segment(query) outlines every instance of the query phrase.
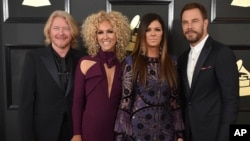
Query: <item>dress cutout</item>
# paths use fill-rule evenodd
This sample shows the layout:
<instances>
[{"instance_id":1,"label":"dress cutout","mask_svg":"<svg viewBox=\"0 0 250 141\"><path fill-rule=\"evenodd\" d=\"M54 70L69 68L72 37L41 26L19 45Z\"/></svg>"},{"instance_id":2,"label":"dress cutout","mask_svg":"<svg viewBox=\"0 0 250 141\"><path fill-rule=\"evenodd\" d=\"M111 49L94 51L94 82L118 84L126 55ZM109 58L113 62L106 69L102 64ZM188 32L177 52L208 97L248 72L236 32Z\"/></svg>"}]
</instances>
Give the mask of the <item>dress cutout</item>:
<instances>
[{"instance_id":1,"label":"dress cutout","mask_svg":"<svg viewBox=\"0 0 250 141\"><path fill-rule=\"evenodd\" d=\"M100 56L100 52L98 55L93 57L90 56L86 56L80 59L79 63L76 70L75 79L75 88L73 104L73 115L74 135L81 134L83 141L114 141L115 137L114 130L114 125L121 96L121 83L122 67L122 63L120 63L116 60L110 62L116 62L112 65L116 65L114 77L113 84L110 97L108 97L108 92L107 88L108 84L104 66L103 63L107 62L103 60L103 56ZM90 60L98 62L91 66L84 76L80 69L80 62L83 60Z\"/></svg>"}]
</instances>

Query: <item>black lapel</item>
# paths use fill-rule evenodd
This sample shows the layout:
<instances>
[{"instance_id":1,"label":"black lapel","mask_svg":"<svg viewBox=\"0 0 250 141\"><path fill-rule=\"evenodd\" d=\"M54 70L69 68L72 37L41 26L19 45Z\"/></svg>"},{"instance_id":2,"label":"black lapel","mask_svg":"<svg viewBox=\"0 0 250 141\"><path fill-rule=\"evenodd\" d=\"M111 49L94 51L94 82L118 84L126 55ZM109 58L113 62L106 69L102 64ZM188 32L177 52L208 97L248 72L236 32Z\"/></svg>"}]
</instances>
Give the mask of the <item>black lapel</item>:
<instances>
[{"instance_id":1,"label":"black lapel","mask_svg":"<svg viewBox=\"0 0 250 141\"><path fill-rule=\"evenodd\" d=\"M72 63L69 64L71 64L70 68L70 72L68 82L66 91L66 95L68 95L69 94L71 90L73 85L74 75L73 75L75 70L73 68L74 65L75 67L75 63L73 66L73 61L74 62L72 58Z\"/></svg>"},{"instance_id":2,"label":"black lapel","mask_svg":"<svg viewBox=\"0 0 250 141\"><path fill-rule=\"evenodd\" d=\"M200 54L196 64L192 80L191 90L193 89L193 85L194 87L196 82L197 81L200 70L202 67L205 61L206 60L209 53L212 47L211 44L212 46L212 37L211 39L210 35L205 43L203 48Z\"/></svg>"},{"instance_id":3,"label":"black lapel","mask_svg":"<svg viewBox=\"0 0 250 141\"><path fill-rule=\"evenodd\" d=\"M51 76L55 81L58 86L63 90L63 88L59 77L57 68L54 60L53 55L49 47L47 49L47 54L43 56L41 56L41 60L42 59L44 63L47 68L48 71L50 72Z\"/></svg>"},{"instance_id":4,"label":"black lapel","mask_svg":"<svg viewBox=\"0 0 250 141\"><path fill-rule=\"evenodd\" d=\"M68 95L70 93L73 86L74 81L74 77L76 66L80 57L81 57L81 55L80 51L72 49L71 50L71 56L72 54L71 59L72 62L69 64L71 64L70 69L70 71L68 83L66 91L66 95Z\"/></svg>"},{"instance_id":5,"label":"black lapel","mask_svg":"<svg viewBox=\"0 0 250 141\"><path fill-rule=\"evenodd\" d=\"M187 51L186 51L183 57L185 58L183 60L185 61L181 64L183 65L182 69L184 70L182 70L183 74L182 72L183 80L183 84L186 90L184 91L188 92L186 96L189 97L191 94L191 90L190 92L191 88L190 90L187 74L187 71L188 57L190 49Z\"/></svg>"}]
</instances>

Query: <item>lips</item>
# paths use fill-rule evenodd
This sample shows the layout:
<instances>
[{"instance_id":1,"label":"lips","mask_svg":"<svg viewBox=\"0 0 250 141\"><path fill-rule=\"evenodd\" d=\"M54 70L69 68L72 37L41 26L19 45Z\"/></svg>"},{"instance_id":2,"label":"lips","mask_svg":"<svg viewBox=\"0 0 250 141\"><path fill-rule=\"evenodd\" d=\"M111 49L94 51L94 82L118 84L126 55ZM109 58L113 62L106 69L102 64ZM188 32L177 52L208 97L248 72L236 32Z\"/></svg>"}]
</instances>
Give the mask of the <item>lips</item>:
<instances>
[{"instance_id":1,"label":"lips","mask_svg":"<svg viewBox=\"0 0 250 141\"><path fill-rule=\"evenodd\" d=\"M108 45L112 42L108 41L103 42L104 45Z\"/></svg>"},{"instance_id":2,"label":"lips","mask_svg":"<svg viewBox=\"0 0 250 141\"><path fill-rule=\"evenodd\" d=\"M157 39L149 39L149 41L157 41Z\"/></svg>"},{"instance_id":3,"label":"lips","mask_svg":"<svg viewBox=\"0 0 250 141\"><path fill-rule=\"evenodd\" d=\"M67 36L62 36L64 35L60 36L56 36L55 38L59 40L66 40L67 38Z\"/></svg>"},{"instance_id":4,"label":"lips","mask_svg":"<svg viewBox=\"0 0 250 141\"><path fill-rule=\"evenodd\" d=\"M66 40L66 38L56 38L59 40Z\"/></svg>"},{"instance_id":5,"label":"lips","mask_svg":"<svg viewBox=\"0 0 250 141\"><path fill-rule=\"evenodd\" d=\"M192 30L188 31L187 30L186 34L196 34L196 32Z\"/></svg>"}]
</instances>

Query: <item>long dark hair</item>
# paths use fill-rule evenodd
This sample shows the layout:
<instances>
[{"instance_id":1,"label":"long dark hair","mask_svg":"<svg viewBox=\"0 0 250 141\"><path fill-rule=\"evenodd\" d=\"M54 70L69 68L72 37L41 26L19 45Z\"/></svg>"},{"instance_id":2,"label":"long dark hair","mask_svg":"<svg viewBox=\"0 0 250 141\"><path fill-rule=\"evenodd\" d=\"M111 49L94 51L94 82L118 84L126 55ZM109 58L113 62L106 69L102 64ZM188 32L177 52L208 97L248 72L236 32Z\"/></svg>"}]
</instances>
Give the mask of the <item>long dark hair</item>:
<instances>
[{"instance_id":1,"label":"long dark hair","mask_svg":"<svg viewBox=\"0 0 250 141\"><path fill-rule=\"evenodd\" d=\"M155 21L155 20L159 21L162 27L163 31L162 40L160 44L161 48L162 47L160 55L160 72L161 82L162 82L166 80L168 81L169 87L174 89L177 88L177 76L175 67L173 62L171 58L168 53L167 46L167 40L166 29L162 18L158 15L154 13L148 13L143 16L140 22L139 29L138 27L137 37L134 50L133 51L131 55L132 55L133 63L133 80L135 80L137 76L136 77L137 72L141 72L139 74L139 79L140 83L145 85L146 84L147 66L146 56L144 55L147 55L147 48L145 47L146 41L146 33L147 29L151 22Z\"/></svg>"}]
</instances>

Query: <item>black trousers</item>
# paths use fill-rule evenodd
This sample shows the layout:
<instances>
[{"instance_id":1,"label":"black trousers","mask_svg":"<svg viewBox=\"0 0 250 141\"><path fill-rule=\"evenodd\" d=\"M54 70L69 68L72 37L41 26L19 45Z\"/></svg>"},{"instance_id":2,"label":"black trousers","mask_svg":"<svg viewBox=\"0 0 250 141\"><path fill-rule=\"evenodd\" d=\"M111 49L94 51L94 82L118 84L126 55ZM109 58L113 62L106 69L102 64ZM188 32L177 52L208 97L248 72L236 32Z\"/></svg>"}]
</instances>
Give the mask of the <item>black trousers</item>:
<instances>
[{"instance_id":1,"label":"black trousers","mask_svg":"<svg viewBox=\"0 0 250 141\"><path fill-rule=\"evenodd\" d=\"M63 121L61 128L60 137L59 135L59 140L57 141L70 141L72 136L71 135L71 130L70 132L71 128L70 126L69 128L69 121L66 115L65 113Z\"/></svg>"}]
</instances>

